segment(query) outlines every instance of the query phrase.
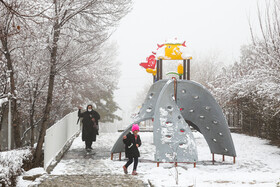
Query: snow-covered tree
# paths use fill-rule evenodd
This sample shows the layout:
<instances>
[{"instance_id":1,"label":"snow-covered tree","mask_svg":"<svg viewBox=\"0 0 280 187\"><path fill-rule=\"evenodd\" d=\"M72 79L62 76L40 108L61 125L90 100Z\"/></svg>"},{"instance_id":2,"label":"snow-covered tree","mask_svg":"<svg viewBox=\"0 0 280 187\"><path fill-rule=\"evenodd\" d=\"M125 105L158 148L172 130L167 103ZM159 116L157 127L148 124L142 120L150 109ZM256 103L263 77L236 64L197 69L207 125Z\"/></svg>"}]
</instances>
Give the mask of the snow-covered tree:
<instances>
[{"instance_id":1,"label":"snow-covered tree","mask_svg":"<svg viewBox=\"0 0 280 187\"><path fill-rule=\"evenodd\" d=\"M116 49L112 44L104 44L121 18L129 12L131 5L130 0L106 1L95 1L89 0L78 2L72 0L62 1L58 0L50 1L42 0L34 2L19 0L0 1L1 14L0 29L1 34L0 55L1 80L0 88L1 94L13 93L16 98L13 103L13 118L15 143L19 146L24 137L28 137L31 130L31 144L35 143L36 137L35 126L42 127L37 150L41 151L42 142L46 128L67 113L74 110L78 106L87 103L95 103L102 114L104 122L120 118L113 113L119 108L113 99L113 92L116 87L118 79L118 67L115 61ZM5 103L1 109L1 124L6 110Z\"/></svg>"},{"instance_id":2,"label":"snow-covered tree","mask_svg":"<svg viewBox=\"0 0 280 187\"><path fill-rule=\"evenodd\" d=\"M216 76L220 73L223 67L225 66L223 62L220 58L220 56L218 52L216 51L211 51L203 55L199 55L195 56L193 60L191 60L191 65L190 74L191 80L193 80L205 86L207 86L207 83L212 81L215 80Z\"/></svg>"},{"instance_id":3,"label":"snow-covered tree","mask_svg":"<svg viewBox=\"0 0 280 187\"><path fill-rule=\"evenodd\" d=\"M209 84L224 109L232 112L234 109L239 118L238 122L242 127L243 132L253 135L267 138L275 141L279 141L280 133L280 126L279 122L280 116L280 61L280 53L279 49L280 39L280 19L279 15L280 11L279 7L280 3L276 1L272 4L267 4L266 11L264 17L259 10L259 27L261 31L261 36L257 36L253 31L251 26L252 36L252 44L241 47L241 57L240 62L224 70L223 74L220 74L217 79Z\"/></svg>"},{"instance_id":4,"label":"snow-covered tree","mask_svg":"<svg viewBox=\"0 0 280 187\"><path fill-rule=\"evenodd\" d=\"M34 157L34 165L39 165L42 154L41 155L44 138L49 121L53 100L54 102L53 95L55 86L55 82L58 73L61 68L74 64L78 61L73 60L72 55L70 57L66 58L69 53L68 47L73 48L77 47L73 44L83 44L84 48L79 45L79 50L86 50L90 49L94 50L99 47L109 36L113 28L122 17L126 15L130 8L130 0L119 0L115 1L93 0L78 1L70 0L63 1L57 0L51 1L53 2L46 1L46 5L50 7L46 12L45 16L49 18L50 25L52 25L48 31L49 33L49 65L50 69L48 83L47 99L44 111L40 133ZM82 53L78 58L89 58L89 54Z\"/></svg>"},{"instance_id":5,"label":"snow-covered tree","mask_svg":"<svg viewBox=\"0 0 280 187\"><path fill-rule=\"evenodd\" d=\"M40 12L40 6L38 6L37 2L33 2L21 0L12 0L7 2L1 1L0 8L1 19L0 22L0 37L1 41L0 45L1 61L4 65L2 70L3 74L2 75L6 76L6 83L3 84L5 89L0 91L4 94L10 93L13 95L12 104L12 113L13 133L16 147L19 147L21 145L20 136L20 125L18 104L20 101L18 94L18 86L22 80L19 79L18 73L21 69L21 64L22 54L18 51L31 46L27 39L32 35L33 30L29 28L28 22L32 20L39 10Z\"/></svg>"}]
</instances>

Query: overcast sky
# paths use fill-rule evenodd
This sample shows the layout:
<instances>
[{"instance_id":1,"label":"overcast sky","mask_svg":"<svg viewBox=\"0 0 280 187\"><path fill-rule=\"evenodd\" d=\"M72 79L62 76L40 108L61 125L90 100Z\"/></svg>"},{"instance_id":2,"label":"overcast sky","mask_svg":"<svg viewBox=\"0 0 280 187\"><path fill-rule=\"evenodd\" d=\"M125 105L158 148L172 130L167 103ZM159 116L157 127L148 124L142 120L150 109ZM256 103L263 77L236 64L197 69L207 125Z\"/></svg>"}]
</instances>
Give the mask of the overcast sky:
<instances>
[{"instance_id":1,"label":"overcast sky","mask_svg":"<svg viewBox=\"0 0 280 187\"><path fill-rule=\"evenodd\" d=\"M266 0L134 0L133 10L122 20L119 26L113 35L112 40L117 42L119 47L119 57L116 59L122 63L121 67L122 75L119 84L119 90L116 91L115 98L121 108L126 112L138 107L132 103L137 94L147 83L152 81L152 76L146 73L145 69L138 65L150 55L152 51L156 51L158 44L164 43L165 40L174 38L176 37L181 40L185 40L188 47L197 55L202 55L216 50L228 64L239 60L239 50L241 45L250 43L250 33L248 19L254 24L257 20L256 12L257 10L257 1L261 5Z\"/></svg>"}]
</instances>

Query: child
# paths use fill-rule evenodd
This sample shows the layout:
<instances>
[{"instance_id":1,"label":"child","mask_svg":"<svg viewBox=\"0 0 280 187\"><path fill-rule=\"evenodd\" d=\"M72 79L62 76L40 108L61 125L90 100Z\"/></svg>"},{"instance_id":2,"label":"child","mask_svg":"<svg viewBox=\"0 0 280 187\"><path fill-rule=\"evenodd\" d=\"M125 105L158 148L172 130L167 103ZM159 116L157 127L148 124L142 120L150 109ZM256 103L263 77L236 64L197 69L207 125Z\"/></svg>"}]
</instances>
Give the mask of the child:
<instances>
[{"instance_id":1,"label":"child","mask_svg":"<svg viewBox=\"0 0 280 187\"><path fill-rule=\"evenodd\" d=\"M126 158L128 158L129 159L127 163L123 166L124 173L127 174L127 169L130 164L132 164L134 158L134 165L132 175L137 175L136 168L137 170L138 161L138 157L140 157L140 154L138 148L139 147L141 146L141 140L139 135L138 134L139 130L139 126L137 124L133 124L132 129L132 135L130 131L126 136L123 136L123 141L125 145L125 152Z\"/></svg>"}]
</instances>

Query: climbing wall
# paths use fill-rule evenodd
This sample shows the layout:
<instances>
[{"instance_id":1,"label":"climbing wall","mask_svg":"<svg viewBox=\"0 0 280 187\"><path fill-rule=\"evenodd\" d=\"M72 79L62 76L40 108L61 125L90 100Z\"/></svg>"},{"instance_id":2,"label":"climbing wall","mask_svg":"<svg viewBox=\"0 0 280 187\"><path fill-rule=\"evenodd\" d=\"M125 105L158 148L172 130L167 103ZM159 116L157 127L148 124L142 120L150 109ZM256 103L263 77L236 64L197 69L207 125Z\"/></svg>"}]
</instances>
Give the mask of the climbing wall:
<instances>
[{"instance_id":1,"label":"climbing wall","mask_svg":"<svg viewBox=\"0 0 280 187\"><path fill-rule=\"evenodd\" d=\"M154 134L154 143L156 147L155 161L160 162L197 162L197 155L196 144L191 130L181 114L176 102L174 94L174 81L169 80L162 89L155 107L154 122Z\"/></svg>"},{"instance_id":2,"label":"climbing wall","mask_svg":"<svg viewBox=\"0 0 280 187\"><path fill-rule=\"evenodd\" d=\"M164 85L166 84L167 80L161 80L154 84L153 84L148 92L143 104L134 122L127 127L122 133L116 142L111 150L111 153L118 153L123 152L125 151L125 147L123 143L123 136L127 134L130 130L131 132L132 124L137 123L137 124L141 122L149 119L153 119L154 117L155 106L158 99L160 93Z\"/></svg>"},{"instance_id":3,"label":"climbing wall","mask_svg":"<svg viewBox=\"0 0 280 187\"><path fill-rule=\"evenodd\" d=\"M209 146L211 153L226 155L231 156L236 156L236 154L234 146L228 125L221 108L216 101L209 91L204 87L202 85L192 81L182 80L177 80L177 106L181 109L181 113L184 118L187 122L201 133L202 133Z\"/></svg>"},{"instance_id":4,"label":"climbing wall","mask_svg":"<svg viewBox=\"0 0 280 187\"><path fill-rule=\"evenodd\" d=\"M149 91L134 123L138 123L150 119L154 119L154 142L157 148L155 159L160 161L181 160L177 162L193 161L197 160L197 156L194 139L189 127L190 126L202 133L209 146L211 153L226 155L231 156L236 156L236 153L227 122L220 107L209 91L201 85L192 81L184 80L178 80L175 86L173 80L160 80L153 84ZM124 145L122 139L122 137L130 131L132 125L131 123L120 136L110 152L115 153L124 152ZM174 92L174 88L176 88L176 92Z\"/></svg>"}]
</instances>

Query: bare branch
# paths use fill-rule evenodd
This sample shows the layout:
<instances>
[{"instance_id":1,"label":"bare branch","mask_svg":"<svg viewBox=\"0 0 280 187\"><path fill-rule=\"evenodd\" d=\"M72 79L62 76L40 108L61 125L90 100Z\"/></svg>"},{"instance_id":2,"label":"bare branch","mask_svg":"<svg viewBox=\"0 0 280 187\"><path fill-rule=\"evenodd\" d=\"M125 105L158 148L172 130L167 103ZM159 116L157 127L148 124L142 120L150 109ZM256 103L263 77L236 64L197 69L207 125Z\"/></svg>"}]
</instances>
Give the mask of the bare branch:
<instances>
[{"instance_id":1,"label":"bare branch","mask_svg":"<svg viewBox=\"0 0 280 187\"><path fill-rule=\"evenodd\" d=\"M32 18L37 17L41 15L45 15L43 14L53 5L51 5L45 9L38 13L33 15L29 15L23 14L18 11L16 11L11 5L7 5L9 4L3 1L5 0L0 0L0 4L1 2L7 9L8 10L13 14L17 15L18 17L25 18Z\"/></svg>"}]
</instances>

